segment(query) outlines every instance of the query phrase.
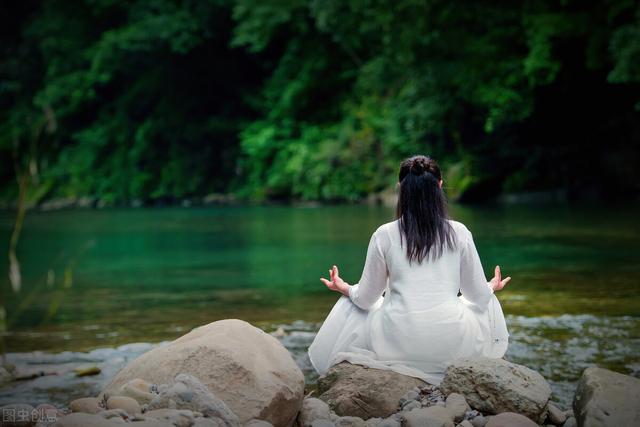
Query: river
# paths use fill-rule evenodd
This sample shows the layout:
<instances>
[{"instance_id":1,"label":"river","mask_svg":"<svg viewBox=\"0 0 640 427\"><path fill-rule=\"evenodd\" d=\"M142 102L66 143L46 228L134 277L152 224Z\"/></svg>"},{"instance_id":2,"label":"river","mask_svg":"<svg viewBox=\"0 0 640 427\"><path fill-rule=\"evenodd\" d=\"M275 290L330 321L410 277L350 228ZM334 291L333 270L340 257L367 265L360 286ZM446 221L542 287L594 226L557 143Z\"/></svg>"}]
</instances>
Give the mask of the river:
<instances>
[{"instance_id":1,"label":"river","mask_svg":"<svg viewBox=\"0 0 640 427\"><path fill-rule=\"evenodd\" d=\"M393 219L393 209L364 206L231 206L199 208L152 208L28 212L17 251L24 277L21 290L12 292L5 263L2 268L1 289L7 324L2 339L8 360L24 368L58 373L0 388L0 403L14 401L66 403L71 397L95 393L104 382L128 360L160 342L176 338L196 326L224 318L242 318L268 331L286 331L282 339L312 382L315 378L304 353L320 323L337 298L318 281L335 262L348 282L355 283L359 278L369 238L378 225ZM538 370L551 381L555 400L567 406L583 367L597 365L640 377L640 208L627 206L601 207L555 205L491 206L475 207L452 205L451 215L471 229L487 274L496 263L514 280L498 294L507 318L512 340L506 358ZM104 371L96 377L75 379L71 368L96 363ZM1 241L8 242L14 216L9 212L0 212Z\"/></svg>"}]
</instances>

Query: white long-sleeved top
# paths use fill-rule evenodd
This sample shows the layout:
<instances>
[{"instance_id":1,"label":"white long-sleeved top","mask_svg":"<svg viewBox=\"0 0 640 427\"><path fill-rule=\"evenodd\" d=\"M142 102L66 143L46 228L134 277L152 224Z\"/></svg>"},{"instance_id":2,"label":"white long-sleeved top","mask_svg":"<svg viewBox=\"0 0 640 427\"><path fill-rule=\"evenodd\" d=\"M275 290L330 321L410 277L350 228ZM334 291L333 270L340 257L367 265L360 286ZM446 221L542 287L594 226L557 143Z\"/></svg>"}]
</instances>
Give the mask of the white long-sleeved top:
<instances>
[{"instance_id":1,"label":"white long-sleeved top","mask_svg":"<svg viewBox=\"0 0 640 427\"><path fill-rule=\"evenodd\" d=\"M486 279L471 233L463 224L450 220L455 236L455 249L447 249L436 259L427 258L421 263L409 262L405 247L401 241L398 220L380 226L373 234L369 242L365 264L360 281L349 288L349 298L343 297L336 304L324 323L309 351L310 359L320 374L333 364L345 360L381 369L390 369L435 383L439 382L447 362L457 357L480 356L501 357L506 350L508 335L501 307ZM463 297L457 297L459 290Z\"/></svg>"}]
</instances>

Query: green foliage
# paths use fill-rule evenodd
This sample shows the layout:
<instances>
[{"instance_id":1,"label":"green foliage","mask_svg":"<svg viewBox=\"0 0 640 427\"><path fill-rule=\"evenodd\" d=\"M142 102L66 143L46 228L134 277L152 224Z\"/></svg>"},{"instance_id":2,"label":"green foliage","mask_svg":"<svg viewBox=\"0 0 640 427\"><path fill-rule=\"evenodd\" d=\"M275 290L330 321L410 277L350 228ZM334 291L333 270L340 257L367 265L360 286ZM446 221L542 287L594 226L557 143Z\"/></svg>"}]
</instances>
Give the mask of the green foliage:
<instances>
[{"instance_id":1,"label":"green foliage","mask_svg":"<svg viewBox=\"0 0 640 427\"><path fill-rule=\"evenodd\" d=\"M404 157L421 151L439 159L447 172L448 190L453 197L483 198L504 188L513 191L563 188L578 195L597 185L584 166L602 157L602 164L638 158L640 87L640 10L635 2L624 0L599 2L534 0L529 2L413 0L302 1L198 0L173 1L49 0L24 4L2 22L8 30L2 35L0 75L0 179L5 187L13 185L11 152L17 153L18 162L37 161L39 181L50 197L91 195L109 203L166 200L229 191L255 199L355 200L393 186L398 162ZM626 173L617 187L622 193L638 191L637 179Z\"/></svg>"}]
</instances>

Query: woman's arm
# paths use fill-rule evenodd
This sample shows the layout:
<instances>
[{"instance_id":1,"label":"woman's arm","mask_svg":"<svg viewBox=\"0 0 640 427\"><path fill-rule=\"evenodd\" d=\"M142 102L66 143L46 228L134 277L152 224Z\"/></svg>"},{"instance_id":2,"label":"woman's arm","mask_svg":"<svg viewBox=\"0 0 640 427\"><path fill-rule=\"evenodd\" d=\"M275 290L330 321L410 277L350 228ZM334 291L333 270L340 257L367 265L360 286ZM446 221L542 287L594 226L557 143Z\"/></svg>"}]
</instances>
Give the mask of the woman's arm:
<instances>
[{"instance_id":1,"label":"woman's arm","mask_svg":"<svg viewBox=\"0 0 640 427\"><path fill-rule=\"evenodd\" d=\"M463 296L468 300L478 306L483 308L488 304L489 300L494 292L502 289L512 278L508 277L502 280L499 265L495 269L495 276L488 282L485 276L477 250L475 246L471 232L465 229L467 235L462 240L460 272L460 289Z\"/></svg>"},{"instance_id":2,"label":"woman's arm","mask_svg":"<svg viewBox=\"0 0 640 427\"><path fill-rule=\"evenodd\" d=\"M339 292L348 297L359 307L366 310L370 308L382 295L387 285L388 272L385 260L377 238L377 233L373 233L369 243L365 264L361 278L358 284L351 286L340 278L338 268L334 265L330 271L330 280L322 278L320 280L330 289Z\"/></svg>"}]
</instances>

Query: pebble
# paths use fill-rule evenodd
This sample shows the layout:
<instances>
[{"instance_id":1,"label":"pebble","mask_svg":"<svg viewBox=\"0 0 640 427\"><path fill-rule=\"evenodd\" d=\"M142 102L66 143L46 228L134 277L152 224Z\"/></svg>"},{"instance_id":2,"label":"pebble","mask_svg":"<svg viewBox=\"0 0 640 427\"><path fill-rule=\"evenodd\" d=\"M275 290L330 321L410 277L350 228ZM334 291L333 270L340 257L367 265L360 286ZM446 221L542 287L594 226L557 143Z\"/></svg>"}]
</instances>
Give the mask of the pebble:
<instances>
[{"instance_id":1,"label":"pebble","mask_svg":"<svg viewBox=\"0 0 640 427\"><path fill-rule=\"evenodd\" d=\"M107 419L116 418L121 418L127 420L130 418L128 413L122 409L118 408L114 409L110 409L101 411L97 414Z\"/></svg>"},{"instance_id":2,"label":"pebble","mask_svg":"<svg viewBox=\"0 0 640 427\"><path fill-rule=\"evenodd\" d=\"M338 418L335 422L335 426L338 427L365 427L365 423L363 419L358 417L348 416L343 416Z\"/></svg>"},{"instance_id":3,"label":"pebble","mask_svg":"<svg viewBox=\"0 0 640 427\"><path fill-rule=\"evenodd\" d=\"M445 404L446 408L451 411L454 417L454 422L458 423L464 419L467 411L471 409L468 404L464 396L460 394L456 393L451 393L446 399Z\"/></svg>"},{"instance_id":4,"label":"pebble","mask_svg":"<svg viewBox=\"0 0 640 427\"><path fill-rule=\"evenodd\" d=\"M523 415L511 412L504 412L491 417L487 423L485 427L538 427L538 424L533 421L527 417Z\"/></svg>"},{"instance_id":5,"label":"pebble","mask_svg":"<svg viewBox=\"0 0 640 427\"><path fill-rule=\"evenodd\" d=\"M121 409L125 411L129 414L142 413L141 408L139 403L134 399L130 397L124 396L111 396L107 401L107 409Z\"/></svg>"},{"instance_id":6,"label":"pebble","mask_svg":"<svg viewBox=\"0 0 640 427\"><path fill-rule=\"evenodd\" d=\"M145 413L145 416L157 419L169 421L177 427L190 427L194 422L194 415L192 411L188 410L171 409L165 408L167 409L158 409L149 411Z\"/></svg>"},{"instance_id":7,"label":"pebble","mask_svg":"<svg viewBox=\"0 0 640 427\"><path fill-rule=\"evenodd\" d=\"M407 400L417 400L419 397L419 391L411 390L413 391L410 391L405 395Z\"/></svg>"},{"instance_id":8,"label":"pebble","mask_svg":"<svg viewBox=\"0 0 640 427\"><path fill-rule=\"evenodd\" d=\"M332 421L328 420L319 419L312 422L311 426L314 427L336 427L334 423Z\"/></svg>"},{"instance_id":9,"label":"pebble","mask_svg":"<svg viewBox=\"0 0 640 427\"><path fill-rule=\"evenodd\" d=\"M470 421L465 419L456 426L457 427L473 427L473 426Z\"/></svg>"},{"instance_id":10,"label":"pebble","mask_svg":"<svg viewBox=\"0 0 640 427\"><path fill-rule=\"evenodd\" d=\"M445 408L437 407L429 407L427 408L417 409L408 413L403 416L404 420L403 425L405 427L454 427L452 413Z\"/></svg>"},{"instance_id":11,"label":"pebble","mask_svg":"<svg viewBox=\"0 0 640 427\"><path fill-rule=\"evenodd\" d=\"M488 419L481 414L479 414L473 418L469 419L470 423L475 427L483 427L487 424L488 420Z\"/></svg>"},{"instance_id":12,"label":"pebble","mask_svg":"<svg viewBox=\"0 0 640 427\"><path fill-rule=\"evenodd\" d=\"M569 417L562 426L563 427L577 427L577 421L575 417Z\"/></svg>"},{"instance_id":13,"label":"pebble","mask_svg":"<svg viewBox=\"0 0 640 427\"><path fill-rule=\"evenodd\" d=\"M389 417L389 418L382 420L378 425L377 423L376 427L399 427L401 426L401 422L393 417Z\"/></svg>"},{"instance_id":14,"label":"pebble","mask_svg":"<svg viewBox=\"0 0 640 427\"><path fill-rule=\"evenodd\" d=\"M403 405L402 410L404 412L408 412L412 410L417 408L421 408L421 406L420 402L413 400L412 400Z\"/></svg>"},{"instance_id":15,"label":"pebble","mask_svg":"<svg viewBox=\"0 0 640 427\"><path fill-rule=\"evenodd\" d=\"M100 404L100 401L96 398L88 397L77 399L71 402L69 406L72 412L92 414L96 414L104 409Z\"/></svg>"},{"instance_id":16,"label":"pebble","mask_svg":"<svg viewBox=\"0 0 640 427\"><path fill-rule=\"evenodd\" d=\"M556 406L550 403L548 405L548 413L547 417L551 424L556 425L562 425L566 421L567 417L563 411L562 411Z\"/></svg>"}]
</instances>

